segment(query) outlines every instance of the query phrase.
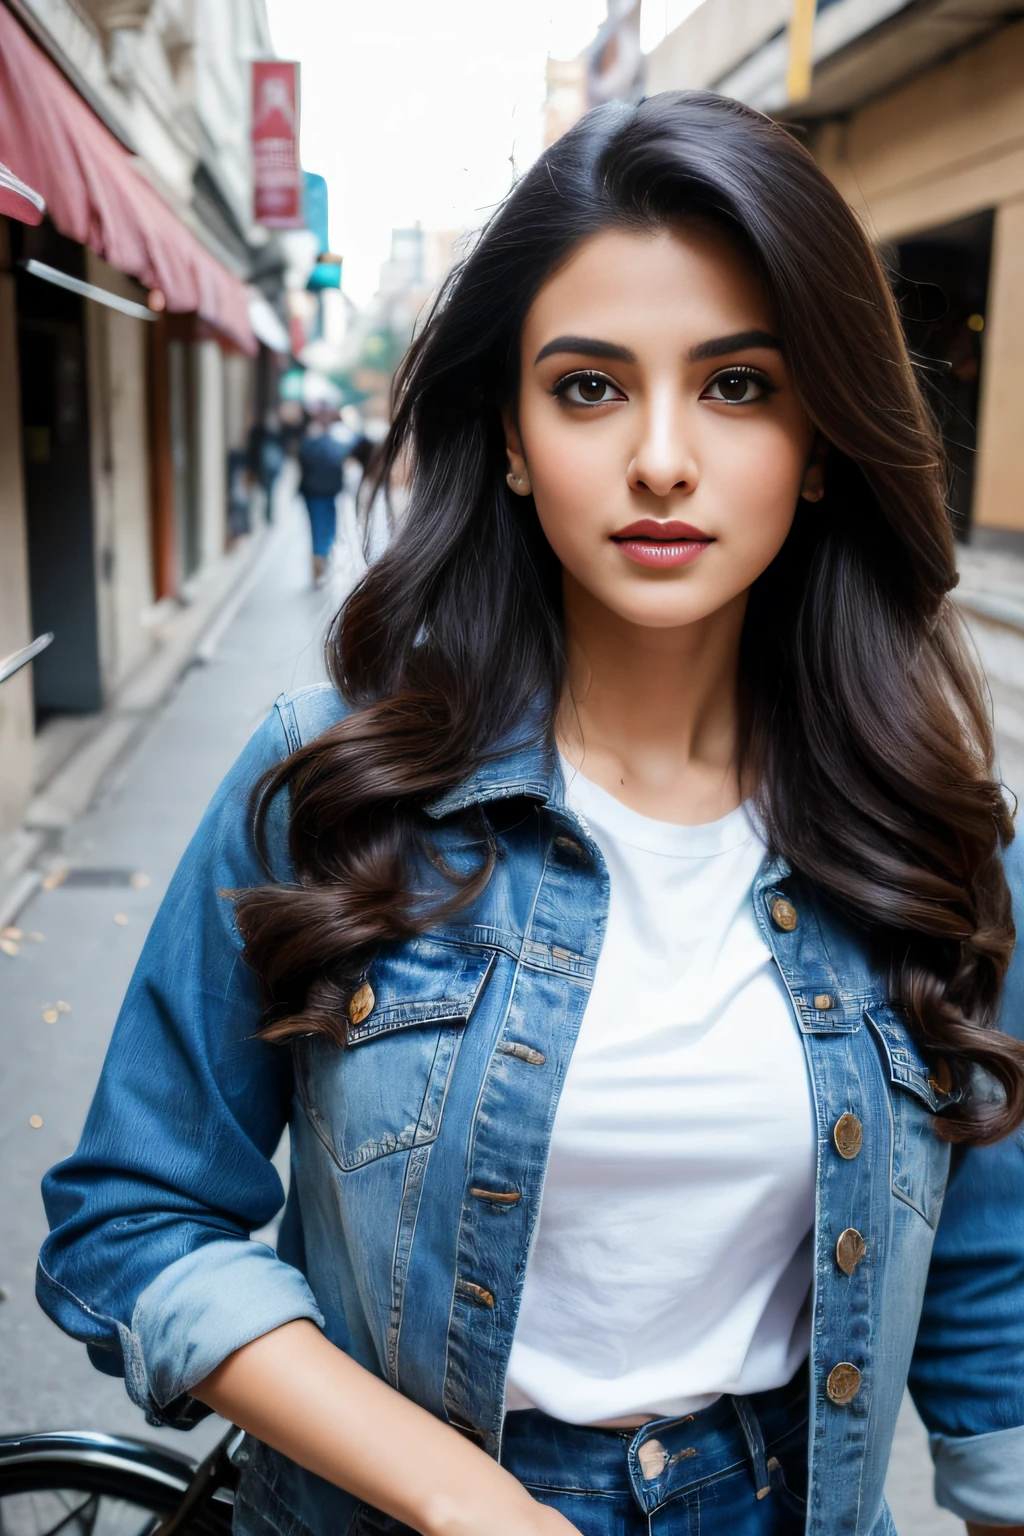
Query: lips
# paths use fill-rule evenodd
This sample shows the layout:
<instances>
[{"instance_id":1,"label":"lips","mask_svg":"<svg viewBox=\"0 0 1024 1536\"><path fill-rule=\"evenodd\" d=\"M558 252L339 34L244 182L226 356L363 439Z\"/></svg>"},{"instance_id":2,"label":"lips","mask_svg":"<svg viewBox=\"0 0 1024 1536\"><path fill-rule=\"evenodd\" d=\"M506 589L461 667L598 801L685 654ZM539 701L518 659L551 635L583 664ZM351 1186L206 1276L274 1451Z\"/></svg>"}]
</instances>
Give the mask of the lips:
<instances>
[{"instance_id":1,"label":"lips","mask_svg":"<svg viewBox=\"0 0 1024 1536\"><path fill-rule=\"evenodd\" d=\"M646 566L664 568L687 564L698 558L714 541L713 537L689 524L679 521L661 521L647 518L636 521L612 535L612 540L630 560Z\"/></svg>"}]
</instances>

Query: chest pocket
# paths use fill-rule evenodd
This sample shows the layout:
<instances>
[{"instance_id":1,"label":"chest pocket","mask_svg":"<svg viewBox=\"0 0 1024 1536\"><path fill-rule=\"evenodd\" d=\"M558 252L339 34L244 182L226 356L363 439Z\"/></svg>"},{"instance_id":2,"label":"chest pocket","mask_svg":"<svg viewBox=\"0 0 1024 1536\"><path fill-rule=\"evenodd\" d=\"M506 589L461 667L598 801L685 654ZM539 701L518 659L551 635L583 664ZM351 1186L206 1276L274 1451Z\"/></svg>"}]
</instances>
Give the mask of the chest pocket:
<instances>
[{"instance_id":1,"label":"chest pocket","mask_svg":"<svg viewBox=\"0 0 1024 1536\"><path fill-rule=\"evenodd\" d=\"M380 959L369 971L362 997L364 1006L372 992L372 1007L350 1030L348 1045L343 1049L317 1036L299 1041L295 1049L296 1081L302 1110L325 1148L342 1171L354 1170L384 1156L428 1143L438 1135L448 1084L464 1032L497 958L493 952L466 951L421 938Z\"/></svg>"},{"instance_id":2,"label":"chest pocket","mask_svg":"<svg viewBox=\"0 0 1024 1536\"><path fill-rule=\"evenodd\" d=\"M948 1177L951 1147L935 1133L934 1115L963 1097L960 1089L952 1087L946 1067L925 1057L898 1011L887 1004L868 1008L867 1016L878 1037L890 1080L893 1127L892 1192L918 1212L933 1228L938 1222Z\"/></svg>"}]
</instances>

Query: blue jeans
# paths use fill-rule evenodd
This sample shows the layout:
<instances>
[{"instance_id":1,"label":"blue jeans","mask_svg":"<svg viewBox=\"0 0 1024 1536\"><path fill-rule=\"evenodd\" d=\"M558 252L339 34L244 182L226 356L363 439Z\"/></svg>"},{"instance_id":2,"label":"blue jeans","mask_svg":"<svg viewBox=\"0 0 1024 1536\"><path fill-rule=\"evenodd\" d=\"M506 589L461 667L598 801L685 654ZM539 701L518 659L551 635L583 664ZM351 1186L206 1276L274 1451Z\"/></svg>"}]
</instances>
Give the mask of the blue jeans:
<instances>
[{"instance_id":1,"label":"blue jeans","mask_svg":"<svg viewBox=\"0 0 1024 1536\"><path fill-rule=\"evenodd\" d=\"M336 538L336 502L333 496L307 496L305 498L311 526L313 554L318 557L326 558L330 553Z\"/></svg>"},{"instance_id":2,"label":"blue jeans","mask_svg":"<svg viewBox=\"0 0 1024 1536\"><path fill-rule=\"evenodd\" d=\"M724 1397L705 1410L683 1418L655 1420L636 1430L600 1430L567 1424L536 1410L510 1412L506 1421L501 1461L539 1501L558 1510L585 1536L698 1536L797 1536L804 1531L808 1435L806 1372L787 1387L745 1398Z\"/></svg>"}]
</instances>

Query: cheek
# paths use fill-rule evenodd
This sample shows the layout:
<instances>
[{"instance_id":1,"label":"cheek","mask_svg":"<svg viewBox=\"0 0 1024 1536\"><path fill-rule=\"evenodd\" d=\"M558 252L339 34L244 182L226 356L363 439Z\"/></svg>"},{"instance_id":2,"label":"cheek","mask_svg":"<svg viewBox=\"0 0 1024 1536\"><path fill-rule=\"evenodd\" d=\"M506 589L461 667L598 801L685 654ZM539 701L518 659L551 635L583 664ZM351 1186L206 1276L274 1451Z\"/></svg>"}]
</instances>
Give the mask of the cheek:
<instances>
[{"instance_id":1,"label":"cheek","mask_svg":"<svg viewBox=\"0 0 1024 1536\"><path fill-rule=\"evenodd\" d=\"M773 554L784 539L792 522L803 479L810 444L801 431L767 421L762 428L720 435L718 442L707 443L703 469L704 487L719 513L721 537L745 544L753 557L768 549Z\"/></svg>"},{"instance_id":2,"label":"cheek","mask_svg":"<svg viewBox=\"0 0 1024 1536\"><path fill-rule=\"evenodd\" d=\"M616 522L616 512L626 493L622 458L611 433L594 433L566 428L565 422L543 420L523 423L523 438L527 442L530 479L538 518L549 543L564 564L573 565L572 555L607 537L609 516Z\"/></svg>"}]
</instances>

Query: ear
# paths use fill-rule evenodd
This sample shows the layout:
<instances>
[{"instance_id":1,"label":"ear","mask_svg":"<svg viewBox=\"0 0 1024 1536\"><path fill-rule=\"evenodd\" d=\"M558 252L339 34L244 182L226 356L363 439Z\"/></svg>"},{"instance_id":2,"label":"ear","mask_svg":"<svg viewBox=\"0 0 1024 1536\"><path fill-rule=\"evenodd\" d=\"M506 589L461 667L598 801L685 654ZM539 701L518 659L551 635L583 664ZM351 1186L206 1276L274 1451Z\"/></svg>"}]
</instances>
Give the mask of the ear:
<instances>
[{"instance_id":1,"label":"ear","mask_svg":"<svg viewBox=\"0 0 1024 1536\"><path fill-rule=\"evenodd\" d=\"M802 499L812 502L821 501L825 493L825 473L831 445L821 433L816 430L806 466L800 493Z\"/></svg>"},{"instance_id":2,"label":"ear","mask_svg":"<svg viewBox=\"0 0 1024 1536\"><path fill-rule=\"evenodd\" d=\"M524 497L531 494L530 478L523 451L517 423L511 407L505 407L502 411L502 418L509 468L506 478L511 490Z\"/></svg>"}]
</instances>

